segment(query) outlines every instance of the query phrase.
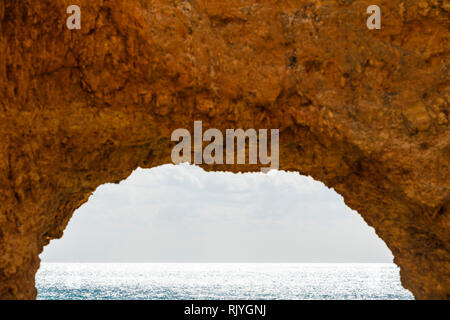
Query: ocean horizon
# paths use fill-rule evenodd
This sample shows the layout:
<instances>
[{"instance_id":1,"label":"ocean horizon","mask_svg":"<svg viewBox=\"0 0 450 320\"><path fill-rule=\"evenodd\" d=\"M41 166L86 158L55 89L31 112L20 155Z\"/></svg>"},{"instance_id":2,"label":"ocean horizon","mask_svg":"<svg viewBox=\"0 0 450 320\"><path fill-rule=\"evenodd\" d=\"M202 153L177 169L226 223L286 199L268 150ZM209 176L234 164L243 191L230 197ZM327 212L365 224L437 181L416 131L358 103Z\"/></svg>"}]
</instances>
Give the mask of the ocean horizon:
<instances>
[{"instance_id":1,"label":"ocean horizon","mask_svg":"<svg viewBox=\"0 0 450 320\"><path fill-rule=\"evenodd\" d=\"M38 291L38 299L43 300L213 300L392 300L414 299L412 294L401 286L398 267L392 263L47 263L43 262L35 278Z\"/></svg>"}]
</instances>

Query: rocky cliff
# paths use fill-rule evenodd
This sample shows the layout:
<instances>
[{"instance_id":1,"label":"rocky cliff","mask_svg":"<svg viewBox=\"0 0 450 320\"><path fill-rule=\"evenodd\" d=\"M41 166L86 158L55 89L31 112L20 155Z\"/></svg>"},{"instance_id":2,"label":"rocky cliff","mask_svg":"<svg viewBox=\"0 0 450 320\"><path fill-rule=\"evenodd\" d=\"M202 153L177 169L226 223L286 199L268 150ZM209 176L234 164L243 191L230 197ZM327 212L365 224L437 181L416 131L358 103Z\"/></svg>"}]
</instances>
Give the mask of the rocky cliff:
<instances>
[{"instance_id":1,"label":"rocky cliff","mask_svg":"<svg viewBox=\"0 0 450 320\"><path fill-rule=\"evenodd\" d=\"M100 184L124 180L136 167L148 168L171 162L171 132L176 128L192 128L193 120L202 120L205 128L280 128L280 168L313 176L341 194L349 207L357 210L391 249L401 270L401 283L418 298L450 299L450 207L449 54L450 2L446 0L316 0L69 0L0 0L0 298L32 299L36 297L34 277L39 265L39 254L50 240L60 237L75 209L82 205ZM382 11L382 29L368 30L366 7L378 4ZM80 5L81 13L81 30L68 30L66 8L72 4ZM206 166L207 170L251 171L259 168L252 166Z\"/></svg>"}]
</instances>

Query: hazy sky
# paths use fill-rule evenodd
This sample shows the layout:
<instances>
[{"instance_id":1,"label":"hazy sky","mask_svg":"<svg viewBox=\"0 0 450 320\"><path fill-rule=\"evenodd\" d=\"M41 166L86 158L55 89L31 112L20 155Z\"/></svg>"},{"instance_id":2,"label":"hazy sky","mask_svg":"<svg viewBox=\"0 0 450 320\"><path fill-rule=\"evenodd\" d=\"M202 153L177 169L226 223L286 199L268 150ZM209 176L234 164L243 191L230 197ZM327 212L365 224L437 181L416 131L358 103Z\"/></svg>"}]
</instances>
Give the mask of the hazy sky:
<instances>
[{"instance_id":1,"label":"hazy sky","mask_svg":"<svg viewBox=\"0 0 450 320\"><path fill-rule=\"evenodd\" d=\"M392 255L384 243L356 212L346 207L341 196L311 178L281 171L273 171L266 175L259 173L248 174L208 173L197 167L185 164L177 166L168 165L150 169L138 169L129 178L117 185L109 184L99 187L86 204L76 211L62 239L52 241L41 256L43 262L392 262Z\"/></svg>"}]
</instances>

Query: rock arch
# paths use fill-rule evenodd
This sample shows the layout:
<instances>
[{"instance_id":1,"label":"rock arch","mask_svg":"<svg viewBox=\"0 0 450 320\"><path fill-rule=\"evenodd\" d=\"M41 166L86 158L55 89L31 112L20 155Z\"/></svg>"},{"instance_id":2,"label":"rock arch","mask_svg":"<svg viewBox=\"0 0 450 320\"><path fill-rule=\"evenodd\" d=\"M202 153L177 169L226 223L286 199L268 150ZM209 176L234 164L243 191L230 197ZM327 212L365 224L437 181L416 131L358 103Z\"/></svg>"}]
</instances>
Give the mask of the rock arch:
<instances>
[{"instance_id":1,"label":"rock arch","mask_svg":"<svg viewBox=\"0 0 450 320\"><path fill-rule=\"evenodd\" d=\"M450 138L448 112L449 90L449 8L446 1L377 1L382 10L382 30L366 29L366 11L369 1L313 1L129 0L75 1L82 9L82 30L68 30L65 26L68 1L0 0L0 228L0 298L35 298L34 275L39 266L39 253L50 240L60 237L74 210L80 206L100 184L123 180L137 167L151 167L170 162L170 133L177 128L190 128L194 120L202 120L205 127L225 128L280 128L280 168L313 176L343 195L348 206L358 211L388 245L401 269L402 284L418 298L450 298L449 224L450 202ZM259 168L250 166L205 166L209 170L252 171Z\"/></svg>"}]
</instances>

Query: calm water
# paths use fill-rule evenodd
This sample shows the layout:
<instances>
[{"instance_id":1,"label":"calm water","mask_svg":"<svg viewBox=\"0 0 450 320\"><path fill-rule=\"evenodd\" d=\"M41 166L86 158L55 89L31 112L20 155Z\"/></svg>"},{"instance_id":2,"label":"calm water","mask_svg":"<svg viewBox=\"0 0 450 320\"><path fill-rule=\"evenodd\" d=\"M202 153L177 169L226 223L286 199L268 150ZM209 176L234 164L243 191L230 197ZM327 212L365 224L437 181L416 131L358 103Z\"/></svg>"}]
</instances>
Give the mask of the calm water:
<instances>
[{"instance_id":1,"label":"calm water","mask_svg":"<svg viewBox=\"0 0 450 320\"><path fill-rule=\"evenodd\" d=\"M262 264L258 263L231 263L138 263L134 264L118 263L43 263L37 277L38 299L414 299L410 292L402 288L399 278L399 269L393 264L327 264L275 263Z\"/></svg>"}]
</instances>

